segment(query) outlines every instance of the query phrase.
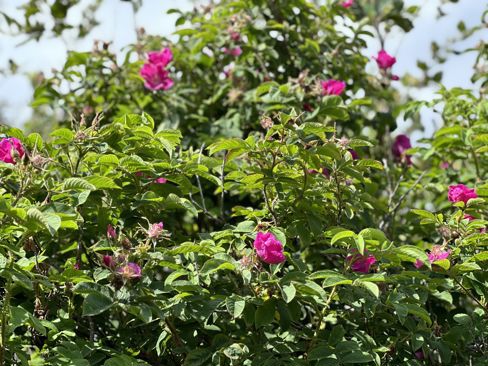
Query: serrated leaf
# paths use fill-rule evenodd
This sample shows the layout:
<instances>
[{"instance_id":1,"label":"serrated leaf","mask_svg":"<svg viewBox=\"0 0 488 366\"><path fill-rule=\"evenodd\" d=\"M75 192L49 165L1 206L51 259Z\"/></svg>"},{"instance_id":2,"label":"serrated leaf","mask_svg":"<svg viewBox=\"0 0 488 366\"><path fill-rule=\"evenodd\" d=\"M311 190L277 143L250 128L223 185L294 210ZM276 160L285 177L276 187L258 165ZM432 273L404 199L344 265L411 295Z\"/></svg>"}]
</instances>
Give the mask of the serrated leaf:
<instances>
[{"instance_id":1,"label":"serrated leaf","mask_svg":"<svg viewBox=\"0 0 488 366\"><path fill-rule=\"evenodd\" d=\"M270 324L273 321L275 312L275 304L274 299L269 299L262 305L258 307L255 313L255 324L256 328Z\"/></svg>"},{"instance_id":2,"label":"serrated leaf","mask_svg":"<svg viewBox=\"0 0 488 366\"><path fill-rule=\"evenodd\" d=\"M111 178L104 176L95 175L85 178L85 179L94 186L95 186L97 190L104 189L120 189L120 188Z\"/></svg>"},{"instance_id":3,"label":"serrated leaf","mask_svg":"<svg viewBox=\"0 0 488 366\"><path fill-rule=\"evenodd\" d=\"M96 187L92 184L85 180L86 179L73 177L72 178L68 178L64 180L63 185L63 189L66 190L87 190L92 191L96 190Z\"/></svg>"},{"instance_id":4,"label":"serrated leaf","mask_svg":"<svg viewBox=\"0 0 488 366\"><path fill-rule=\"evenodd\" d=\"M370 292L371 294L377 298L379 298L380 293L379 288L375 283L367 281L360 280L356 280L353 284L355 286L359 286L364 288Z\"/></svg>"},{"instance_id":5,"label":"serrated leaf","mask_svg":"<svg viewBox=\"0 0 488 366\"><path fill-rule=\"evenodd\" d=\"M342 240L347 238L356 237L356 235L353 231L347 230L343 231L342 231L334 235L332 239L331 238L331 243L332 245L336 243L337 241Z\"/></svg>"},{"instance_id":6,"label":"serrated leaf","mask_svg":"<svg viewBox=\"0 0 488 366\"><path fill-rule=\"evenodd\" d=\"M284 300L286 303L290 303L295 297L296 293L296 290L293 284L289 284L282 287L281 290L282 296Z\"/></svg>"},{"instance_id":7,"label":"serrated leaf","mask_svg":"<svg viewBox=\"0 0 488 366\"><path fill-rule=\"evenodd\" d=\"M107 310L114 305L113 300L102 294L98 292L93 292L88 294L83 303L82 308L82 316L92 316L100 314Z\"/></svg>"}]
</instances>

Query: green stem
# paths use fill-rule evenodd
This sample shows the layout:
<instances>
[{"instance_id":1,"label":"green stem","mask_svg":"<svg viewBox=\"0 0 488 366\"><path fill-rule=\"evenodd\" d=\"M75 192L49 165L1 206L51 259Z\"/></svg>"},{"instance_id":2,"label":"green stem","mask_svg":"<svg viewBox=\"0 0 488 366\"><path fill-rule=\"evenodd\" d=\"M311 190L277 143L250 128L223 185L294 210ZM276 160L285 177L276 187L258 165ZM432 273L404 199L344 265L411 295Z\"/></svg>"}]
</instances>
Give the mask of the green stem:
<instances>
[{"instance_id":1,"label":"green stem","mask_svg":"<svg viewBox=\"0 0 488 366\"><path fill-rule=\"evenodd\" d=\"M325 316L325 312L329 309L332 299L336 292L336 286L334 286L331 291L327 300L322 310L319 314L319 320L316 327L313 338L312 339L309 345L308 350L311 350L316 343L317 341L319 332L322 326L323 320Z\"/></svg>"},{"instance_id":2,"label":"green stem","mask_svg":"<svg viewBox=\"0 0 488 366\"><path fill-rule=\"evenodd\" d=\"M7 327L8 313L10 306L12 280L13 279L9 278L5 288L5 295L1 312L0 338L0 366L4 366L5 362ZM11 255L9 263L8 268L12 268L13 264L13 258Z\"/></svg>"}]
</instances>

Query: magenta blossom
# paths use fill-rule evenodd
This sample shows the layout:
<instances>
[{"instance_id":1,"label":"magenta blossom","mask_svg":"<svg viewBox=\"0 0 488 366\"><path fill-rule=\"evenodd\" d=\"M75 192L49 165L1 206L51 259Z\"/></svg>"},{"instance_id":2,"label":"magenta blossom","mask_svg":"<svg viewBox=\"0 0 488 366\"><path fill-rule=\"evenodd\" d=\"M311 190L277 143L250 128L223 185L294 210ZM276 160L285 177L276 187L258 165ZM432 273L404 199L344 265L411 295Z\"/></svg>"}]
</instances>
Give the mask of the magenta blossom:
<instances>
[{"instance_id":1,"label":"magenta blossom","mask_svg":"<svg viewBox=\"0 0 488 366\"><path fill-rule=\"evenodd\" d=\"M23 146L19 139L13 137L11 138L4 138L0 140L0 161L7 163L16 164L17 160L16 158L22 158L25 153Z\"/></svg>"},{"instance_id":2,"label":"magenta blossom","mask_svg":"<svg viewBox=\"0 0 488 366\"><path fill-rule=\"evenodd\" d=\"M467 221L472 221L476 219L474 216L467 214L465 214L463 218L469 220ZM486 228L480 228L479 231L481 233L486 233Z\"/></svg>"},{"instance_id":3,"label":"magenta blossom","mask_svg":"<svg viewBox=\"0 0 488 366\"><path fill-rule=\"evenodd\" d=\"M116 264L116 263L113 257L109 255L104 255L102 259L105 266L109 267L110 268L114 268Z\"/></svg>"},{"instance_id":4,"label":"magenta blossom","mask_svg":"<svg viewBox=\"0 0 488 366\"><path fill-rule=\"evenodd\" d=\"M348 150L351 155L353 159L353 160L357 160L359 159L359 155L358 154L355 150L351 149L348 149Z\"/></svg>"},{"instance_id":5,"label":"magenta blossom","mask_svg":"<svg viewBox=\"0 0 488 366\"><path fill-rule=\"evenodd\" d=\"M142 275L141 267L135 263L131 262L128 262L128 263L121 267L117 268L117 273L126 279L133 279L140 278Z\"/></svg>"},{"instance_id":6,"label":"magenta blossom","mask_svg":"<svg viewBox=\"0 0 488 366\"><path fill-rule=\"evenodd\" d=\"M324 175L325 177L330 178L330 173L328 169L326 168L322 168L320 172ZM311 175L314 175L319 173L319 171L318 171L314 169L310 169L306 172Z\"/></svg>"},{"instance_id":7,"label":"magenta blossom","mask_svg":"<svg viewBox=\"0 0 488 366\"><path fill-rule=\"evenodd\" d=\"M310 105L312 104L307 103L303 103L303 109L308 112L313 112L314 108Z\"/></svg>"},{"instance_id":8,"label":"magenta blossom","mask_svg":"<svg viewBox=\"0 0 488 366\"><path fill-rule=\"evenodd\" d=\"M354 0L348 0L344 1L340 4L343 8L347 8L351 7L354 3Z\"/></svg>"},{"instance_id":9,"label":"magenta blossom","mask_svg":"<svg viewBox=\"0 0 488 366\"><path fill-rule=\"evenodd\" d=\"M224 48L223 51L224 53L235 57L240 56L242 54L242 50L241 47L238 46L233 48L227 49L229 48Z\"/></svg>"},{"instance_id":10,"label":"magenta blossom","mask_svg":"<svg viewBox=\"0 0 488 366\"><path fill-rule=\"evenodd\" d=\"M429 262L432 263L436 261L443 260L448 258L451 252L450 250L443 250L443 247L439 245L434 245L428 255ZM424 264L421 260L417 259L414 265L417 269L423 266Z\"/></svg>"},{"instance_id":11,"label":"magenta blossom","mask_svg":"<svg viewBox=\"0 0 488 366\"><path fill-rule=\"evenodd\" d=\"M396 62L396 58L390 55L384 50L380 50L377 56L372 58L376 60L378 67L384 70L386 70L392 67Z\"/></svg>"},{"instance_id":12,"label":"magenta blossom","mask_svg":"<svg viewBox=\"0 0 488 366\"><path fill-rule=\"evenodd\" d=\"M440 168L443 169L448 169L450 166L449 162L443 161L445 162L441 162L440 164Z\"/></svg>"},{"instance_id":13,"label":"magenta blossom","mask_svg":"<svg viewBox=\"0 0 488 366\"><path fill-rule=\"evenodd\" d=\"M351 264L352 271L363 273L369 273L371 266L378 260L372 255L367 253L367 251L364 252L364 255L362 255L355 250L353 250L353 253L346 258L346 261Z\"/></svg>"},{"instance_id":14,"label":"magenta blossom","mask_svg":"<svg viewBox=\"0 0 488 366\"><path fill-rule=\"evenodd\" d=\"M396 138L393 144L392 149L392 153L397 161L404 161L408 164L406 165L412 165L411 156L406 154L405 152L412 147L409 137L403 134L399 134Z\"/></svg>"},{"instance_id":15,"label":"magenta blossom","mask_svg":"<svg viewBox=\"0 0 488 366\"><path fill-rule=\"evenodd\" d=\"M156 179L152 182L158 184L163 184L167 183L167 179L163 177L160 177Z\"/></svg>"},{"instance_id":16,"label":"magenta blossom","mask_svg":"<svg viewBox=\"0 0 488 366\"><path fill-rule=\"evenodd\" d=\"M171 88L174 84L173 80L169 77L169 73L162 64L145 63L140 70L140 74L145 81L145 85L147 89L154 90L167 90Z\"/></svg>"},{"instance_id":17,"label":"magenta blossom","mask_svg":"<svg viewBox=\"0 0 488 366\"><path fill-rule=\"evenodd\" d=\"M259 257L265 262L271 264L276 264L284 262L286 259L283 252L283 246L281 242L275 237L273 233L269 232L264 233L259 231L254 242L254 247Z\"/></svg>"},{"instance_id":18,"label":"magenta blossom","mask_svg":"<svg viewBox=\"0 0 488 366\"><path fill-rule=\"evenodd\" d=\"M400 80L400 77L398 75L394 74L392 74L390 78L392 81L396 81Z\"/></svg>"},{"instance_id":19,"label":"magenta blossom","mask_svg":"<svg viewBox=\"0 0 488 366\"><path fill-rule=\"evenodd\" d=\"M149 238L154 239L158 238L163 232L163 226L164 228L163 222L158 222L160 223L155 223L151 224L147 233Z\"/></svg>"},{"instance_id":20,"label":"magenta blossom","mask_svg":"<svg viewBox=\"0 0 488 366\"><path fill-rule=\"evenodd\" d=\"M110 224L108 224L107 227L107 232L106 234L108 239L115 239L117 238L117 234L115 228Z\"/></svg>"},{"instance_id":21,"label":"magenta blossom","mask_svg":"<svg viewBox=\"0 0 488 366\"><path fill-rule=\"evenodd\" d=\"M465 204L471 199L476 198L478 197L475 190L468 187L463 184L459 184L455 185L452 185L448 187L448 197L449 201L454 202L464 202Z\"/></svg>"},{"instance_id":22,"label":"magenta blossom","mask_svg":"<svg viewBox=\"0 0 488 366\"><path fill-rule=\"evenodd\" d=\"M148 55L148 59L149 63L153 64L157 64L162 66L165 67L173 60L173 56L172 51L168 48L164 48L163 50L159 52L155 51L149 52Z\"/></svg>"},{"instance_id":23,"label":"magenta blossom","mask_svg":"<svg viewBox=\"0 0 488 366\"><path fill-rule=\"evenodd\" d=\"M234 30L231 26L228 30L230 37L232 41L237 42L240 40L241 36L239 32Z\"/></svg>"},{"instance_id":24,"label":"magenta blossom","mask_svg":"<svg viewBox=\"0 0 488 366\"><path fill-rule=\"evenodd\" d=\"M322 95L338 95L342 94L346 86L346 84L344 81L331 79L329 80L322 81L320 82L322 89Z\"/></svg>"},{"instance_id":25,"label":"magenta blossom","mask_svg":"<svg viewBox=\"0 0 488 366\"><path fill-rule=\"evenodd\" d=\"M416 358L416 359L420 360L424 360L425 358L424 354L422 349L418 349L420 350L417 350L414 354Z\"/></svg>"}]
</instances>

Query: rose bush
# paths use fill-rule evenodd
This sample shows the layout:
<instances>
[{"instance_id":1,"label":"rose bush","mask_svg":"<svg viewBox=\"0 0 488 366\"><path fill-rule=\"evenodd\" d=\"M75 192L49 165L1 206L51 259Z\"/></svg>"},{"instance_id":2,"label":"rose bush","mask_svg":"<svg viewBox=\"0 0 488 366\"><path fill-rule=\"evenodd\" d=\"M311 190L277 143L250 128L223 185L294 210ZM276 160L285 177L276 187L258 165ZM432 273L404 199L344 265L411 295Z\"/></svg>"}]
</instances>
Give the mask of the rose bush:
<instances>
[{"instance_id":1,"label":"rose bush","mask_svg":"<svg viewBox=\"0 0 488 366\"><path fill-rule=\"evenodd\" d=\"M436 100L401 103L391 83L394 58L382 49L377 56L362 56L368 38L385 36L382 29L397 26L409 31L413 12L400 2L340 1L321 6L299 0L282 2L228 1L179 15L176 42L142 34L121 65L104 46L87 53L70 52L65 67L37 88L33 105L63 108L67 115L79 116L70 125L61 119L48 137L2 126L0 169L0 281L2 296L0 315L0 365L351 365L485 365L488 348L488 298L487 169L488 104L484 97L487 74L477 69L473 77L481 87L476 91L441 88ZM396 116L415 119L423 106L439 111L444 125L430 138L413 148L408 135L396 133ZM366 67L367 62L378 65L374 75Z\"/></svg>"}]
</instances>

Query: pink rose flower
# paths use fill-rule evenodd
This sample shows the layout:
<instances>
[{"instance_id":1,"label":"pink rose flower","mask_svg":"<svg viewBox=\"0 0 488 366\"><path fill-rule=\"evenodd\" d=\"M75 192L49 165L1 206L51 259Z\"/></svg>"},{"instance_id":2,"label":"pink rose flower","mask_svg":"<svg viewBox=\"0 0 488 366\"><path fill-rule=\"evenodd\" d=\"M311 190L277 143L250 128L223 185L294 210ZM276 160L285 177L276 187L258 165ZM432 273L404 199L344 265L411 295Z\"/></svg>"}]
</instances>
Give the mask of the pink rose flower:
<instances>
[{"instance_id":1,"label":"pink rose flower","mask_svg":"<svg viewBox=\"0 0 488 366\"><path fill-rule=\"evenodd\" d=\"M353 254L349 255L345 260L351 264L351 269L356 272L365 273L369 273L371 267L377 260L373 255L369 254L365 250L364 255L362 255L356 251L358 250L353 250Z\"/></svg>"},{"instance_id":2,"label":"pink rose flower","mask_svg":"<svg viewBox=\"0 0 488 366\"><path fill-rule=\"evenodd\" d=\"M155 51L149 52L148 55L148 59L149 63L154 64L158 64L164 67L165 67L173 60L173 56L172 51L168 48L164 48L163 50L159 52Z\"/></svg>"},{"instance_id":3,"label":"pink rose flower","mask_svg":"<svg viewBox=\"0 0 488 366\"><path fill-rule=\"evenodd\" d=\"M117 234L115 229L114 228L111 224L108 224L107 227L107 232L106 234L108 239L115 239L117 238Z\"/></svg>"},{"instance_id":4,"label":"pink rose flower","mask_svg":"<svg viewBox=\"0 0 488 366\"><path fill-rule=\"evenodd\" d=\"M465 204L470 200L468 199L476 198L478 197L475 190L468 187L463 184L459 184L457 185L452 185L448 187L448 197L449 201L454 202L464 202Z\"/></svg>"},{"instance_id":5,"label":"pink rose flower","mask_svg":"<svg viewBox=\"0 0 488 366\"><path fill-rule=\"evenodd\" d=\"M116 264L116 263L112 256L108 255L104 255L102 259L105 266L109 267L110 268L114 268Z\"/></svg>"},{"instance_id":6,"label":"pink rose flower","mask_svg":"<svg viewBox=\"0 0 488 366\"><path fill-rule=\"evenodd\" d=\"M467 221L472 221L476 219L474 216L467 214L465 214L463 218L469 220ZM486 233L486 228L480 228L479 231L481 233Z\"/></svg>"},{"instance_id":7,"label":"pink rose flower","mask_svg":"<svg viewBox=\"0 0 488 366\"><path fill-rule=\"evenodd\" d=\"M4 138L0 140L0 160L6 163L15 164L17 163L17 159L21 159L25 153L23 146L19 139L13 137L11 138Z\"/></svg>"},{"instance_id":8,"label":"pink rose flower","mask_svg":"<svg viewBox=\"0 0 488 366\"><path fill-rule=\"evenodd\" d=\"M163 177L160 177L156 179L152 182L158 184L163 184L167 183L167 179Z\"/></svg>"},{"instance_id":9,"label":"pink rose flower","mask_svg":"<svg viewBox=\"0 0 488 366\"><path fill-rule=\"evenodd\" d=\"M352 149L348 149L348 150L351 155L353 159L354 160L360 159L359 158L359 156L356 151Z\"/></svg>"},{"instance_id":10,"label":"pink rose flower","mask_svg":"<svg viewBox=\"0 0 488 366\"><path fill-rule=\"evenodd\" d=\"M230 48L232 49L224 48L223 51L224 53L235 57L240 56L242 54L242 50L240 46L236 46L238 47Z\"/></svg>"},{"instance_id":11,"label":"pink rose flower","mask_svg":"<svg viewBox=\"0 0 488 366\"><path fill-rule=\"evenodd\" d=\"M441 162L440 164L440 168L443 169L448 169L450 166L449 162L443 161L445 162Z\"/></svg>"},{"instance_id":12,"label":"pink rose flower","mask_svg":"<svg viewBox=\"0 0 488 366\"><path fill-rule=\"evenodd\" d=\"M471 216L473 215L465 214L463 218L469 220L467 221L471 221L475 220L475 217Z\"/></svg>"},{"instance_id":13,"label":"pink rose flower","mask_svg":"<svg viewBox=\"0 0 488 366\"><path fill-rule=\"evenodd\" d=\"M384 50L380 50L377 56L372 58L376 60L378 67L384 70L386 70L392 67L396 62L396 58L390 55Z\"/></svg>"},{"instance_id":14,"label":"pink rose flower","mask_svg":"<svg viewBox=\"0 0 488 366\"><path fill-rule=\"evenodd\" d=\"M447 259L449 256L451 252L450 250L445 251L442 246L438 245L433 245L432 249L428 255L429 262L432 263L439 260ZM414 265L417 268L421 268L424 264L421 260L417 259Z\"/></svg>"},{"instance_id":15,"label":"pink rose flower","mask_svg":"<svg viewBox=\"0 0 488 366\"><path fill-rule=\"evenodd\" d=\"M313 112L314 108L308 103L303 103L303 109L308 112Z\"/></svg>"},{"instance_id":16,"label":"pink rose flower","mask_svg":"<svg viewBox=\"0 0 488 366\"><path fill-rule=\"evenodd\" d=\"M145 63L140 70L140 74L145 81L144 85L151 90L167 90L171 88L174 84L173 80L169 76L169 72L164 68L163 64L159 64Z\"/></svg>"},{"instance_id":17,"label":"pink rose flower","mask_svg":"<svg viewBox=\"0 0 488 366\"><path fill-rule=\"evenodd\" d=\"M320 82L322 89L322 95L338 95L342 94L347 84L343 81L331 79L329 80L322 81Z\"/></svg>"},{"instance_id":18,"label":"pink rose flower","mask_svg":"<svg viewBox=\"0 0 488 366\"><path fill-rule=\"evenodd\" d=\"M428 256L429 260L431 263L439 260L447 259L449 256L451 252L450 250L444 251L441 245L434 245L431 251Z\"/></svg>"},{"instance_id":19,"label":"pink rose flower","mask_svg":"<svg viewBox=\"0 0 488 366\"><path fill-rule=\"evenodd\" d=\"M344 1L340 4L343 8L347 8L351 7L354 3L354 0L348 0Z\"/></svg>"},{"instance_id":20,"label":"pink rose flower","mask_svg":"<svg viewBox=\"0 0 488 366\"><path fill-rule=\"evenodd\" d=\"M414 354L416 359L420 360L424 360L425 358L424 354L422 349L417 350Z\"/></svg>"},{"instance_id":21,"label":"pink rose flower","mask_svg":"<svg viewBox=\"0 0 488 366\"><path fill-rule=\"evenodd\" d=\"M149 238L155 239L159 237L163 232L163 226L164 228L163 222L158 222L160 223L155 223L151 224L147 233Z\"/></svg>"},{"instance_id":22,"label":"pink rose flower","mask_svg":"<svg viewBox=\"0 0 488 366\"><path fill-rule=\"evenodd\" d=\"M406 165L410 165L412 164L411 157L410 155L406 155L405 152L412 147L409 137L403 134L399 134L396 138L393 144L392 149L392 153L395 158L399 161L404 161L408 164Z\"/></svg>"},{"instance_id":23,"label":"pink rose flower","mask_svg":"<svg viewBox=\"0 0 488 366\"><path fill-rule=\"evenodd\" d=\"M330 173L327 168L322 168L321 171L322 175L323 175L328 178L330 178ZM310 169L306 172L311 175L314 175L319 173L320 172L314 169Z\"/></svg>"},{"instance_id":24,"label":"pink rose flower","mask_svg":"<svg viewBox=\"0 0 488 366\"><path fill-rule=\"evenodd\" d=\"M241 37L240 33L231 28L228 29L228 30L230 37L232 41L237 42L239 41Z\"/></svg>"},{"instance_id":25,"label":"pink rose flower","mask_svg":"<svg viewBox=\"0 0 488 366\"><path fill-rule=\"evenodd\" d=\"M259 257L265 262L271 264L276 264L284 262L286 259L283 252L283 247L281 242L270 232L262 233L264 232L258 232L256 238L254 242L254 247Z\"/></svg>"},{"instance_id":26,"label":"pink rose flower","mask_svg":"<svg viewBox=\"0 0 488 366\"><path fill-rule=\"evenodd\" d=\"M134 279L139 278L142 276L142 272L140 266L135 263L131 262L129 262L123 266L119 268L118 267L117 273L126 279Z\"/></svg>"}]
</instances>

